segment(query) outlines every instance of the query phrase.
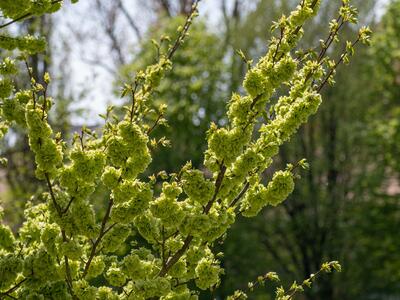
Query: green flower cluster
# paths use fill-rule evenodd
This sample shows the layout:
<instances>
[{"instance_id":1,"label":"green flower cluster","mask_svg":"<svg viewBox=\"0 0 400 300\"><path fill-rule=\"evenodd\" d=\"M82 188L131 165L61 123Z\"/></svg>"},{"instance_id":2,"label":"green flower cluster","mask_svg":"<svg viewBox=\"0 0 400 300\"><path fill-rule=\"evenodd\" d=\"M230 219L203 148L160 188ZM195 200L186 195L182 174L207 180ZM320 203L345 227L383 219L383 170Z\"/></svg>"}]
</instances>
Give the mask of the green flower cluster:
<instances>
[{"instance_id":1,"label":"green flower cluster","mask_svg":"<svg viewBox=\"0 0 400 300\"><path fill-rule=\"evenodd\" d=\"M0 47L7 50L11 50L18 49L21 51L27 52L29 54L33 54L45 51L47 44L45 39L41 37L36 37L31 35L27 35L22 37L13 37L5 35L0 35Z\"/></svg>"},{"instance_id":2,"label":"green flower cluster","mask_svg":"<svg viewBox=\"0 0 400 300\"><path fill-rule=\"evenodd\" d=\"M183 181L183 190L192 201L201 204L199 205L204 205L208 203L212 197L214 193L214 184L212 181L205 179L203 173L198 170L189 170L184 173L182 177Z\"/></svg>"},{"instance_id":3,"label":"green flower cluster","mask_svg":"<svg viewBox=\"0 0 400 300\"><path fill-rule=\"evenodd\" d=\"M181 223L185 215L184 207L185 203L177 201L177 197L182 193L182 187L181 189L175 181L172 184L164 182L162 189L162 194L156 199L151 203L150 210L153 216L160 219L163 225L168 228L172 228L176 229Z\"/></svg>"},{"instance_id":4,"label":"green flower cluster","mask_svg":"<svg viewBox=\"0 0 400 300\"><path fill-rule=\"evenodd\" d=\"M112 193L115 203L111 217L112 220L119 223L130 223L137 216L143 213L148 206L152 198L152 191L147 183L140 182L137 180L122 180L121 184L120 184L114 189Z\"/></svg>"},{"instance_id":5,"label":"green flower cluster","mask_svg":"<svg viewBox=\"0 0 400 300\"><path fill-rule=\"evenodd\" d=\"M249 191L241 204L242 215L248 217L252 217L258 214L262 208L268 205L276 206L285 200L294 189L294 185L293 174L289 171L279 171L274 174L272 179L266 187L260 184L254 185L250 191Z\"/></svg>"},{"instance_id":6,"label":"green flower cluster","mask_svg":"<svg viewBox=\"0 0 400 300\"><path fill-rule=\"evenodd\" d=\"M130 228L127 225L123 224L118 224L111 229L109 234L108 234L102 239L101 244L102 248L103 248L105 253L113 253L123 246L123 244L130 234L131 232Z\"/></svg>"},{"instance_id":7,"label":"green flower cluster","mask_svg":"<svg viewBox=\"0 0 400 300\"><path fill-rule=\"evenodd\" d=\"M100 178L105 162L105 155L101 151L95 150L82 150L77 147L70 153L71 164L63 168L60 173L60 184L68 193L72 197L83 200L87 198L95 189L96 181Z\"/></svg>"},{"instance_id":8,"label":"green flower cluster","mask_svg":"<svg viewBox=\"0 0 400 300\"><path fill-rule=\"evenodd\" d=\"M0 74L3 75L7 75L16 74L18 71L14 60L9 58L5 58L0 64Z\"/></svg>"},{"instance_id":9,"label":"green flower cluster","mask_svg":"<svg viewBox=\"0 0 400 300\"><path fill-rule=\"evenodd\" d=\"M56 259L52 256L43 248L40 248L35 251L31 253L24 256L23 269L23 275L30 278L28 284L34 289L39 288L45 282L57 280L61 279L56 263Z\"/></svg>"},{"instance_id":10,"label":"green flower cluster","mask_svg":"<svg viewBox=\"0 0 400 300\"><path fill-rule=\"evenodd\" d=\"M8 78L3 78L5 79L0 79L0 98L4 99L10 96L14 88L13 82Z\"/></svg>"},{"instance_id":11,"label":"green flower cluster","mask_svg":"<svg viewBox=\"0 0 400 300\"><path fill-rule=\"evenodd\" d=\"M2 113L3 117L9 122L11 123L15 121L17 124L23 127L26 127L26 123L25 116L26 105L31 97L31 93L28 91L18 91L14 96L14 98L7 98L3 100Z\"/></svg>"},{"instance_id":12,"label":"green flower cluster","mask_svg":"<svg viewBox=\"0 0 400 300\"><path fill-rule=\"evenodd\" d=\"M195 281L197 286L201 289L205 290L211 287L219 282L219 276L222 272L221 268L216 264L212 261L206 258L202 258L199 262L196 268L195 269L196 275L197 277Z\"/></svg>"},{"instance_id":13,"label":"green flower cluster","mask_svg":"<svg viewBox=\"0 0 400 300\"><path fill-rule=\"evenodd\" d=\"M251 130L242 130L242 128L237 127L231 130L228 130L224 128L218 128L213 124L208 132L209 136L208 141L209 151L215 158L217 162L222 162L228 165L232 163L240 154L243 151L243 147L250 141L251 135Z\"/></svg>"},{"instance_id":14,"label":"green flower cluster","mask_svg":"<svg viewBox=\"0 0 400 300\"><path fill-rule=\"evenodd\" d=\"M44 179L46 173L52 179L57 173L58 168L61 164L63 155L61 145L56 143L56 141L51 137L53 132L51 128L44 117L44 112L36 106L36 109L31 101L26 108L25 117L28 130L29 143L30 147L35 154L35 159L37 166L36 174L38 178Z\"/></svg>"},{"instance_id":15,"label":"green flower cluster","mask_svg":"<svg viewBox=\"0 0 400 300\"><path fill-rule=\"evenodd\" d=\"M0 253L0 291L5 289L9 287L16 279L18 275L22 270L23 266L23 262L22 259L13 254L9 254L3 255L5 254Z\"/></svg>"},{"instance_id":16,"label":"green flower cluster","mask_svg":"<svg viewBox=\"0 0 400 300\"><path fill-rule=\"evenodd\" d=\"M109 133L109 138L106 143L107 151L107 155L113 165L117 167L121 168L121 177L129 179L136 177L139 173L143 172L151 161L151 156L147 146L148 138L143 132L141 128L137 125L128 121L121 121L116 127L116 132Z\"/></svg>"},{"instance_id":17,"label":"green flower cluster","mask_svg":"<svg viewBox=\"0 0 400 300\"><path fill-rule=\"evenodd\" d=\"M14 248L14 244L15 240L14 236L12 232L8 226L0 224L0 249L3 249L9 252L12 252Z\"/></svg>"}]
</instances>

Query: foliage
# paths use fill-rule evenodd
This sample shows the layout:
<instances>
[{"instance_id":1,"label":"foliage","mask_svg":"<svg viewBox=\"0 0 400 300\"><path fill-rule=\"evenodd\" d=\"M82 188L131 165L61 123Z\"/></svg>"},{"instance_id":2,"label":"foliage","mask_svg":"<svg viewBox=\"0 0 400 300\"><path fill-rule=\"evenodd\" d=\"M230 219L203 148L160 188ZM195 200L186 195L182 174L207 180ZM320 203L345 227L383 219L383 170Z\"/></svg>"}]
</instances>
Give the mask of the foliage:
<instances>
[{"instance_id":1,"label":"foliage","mask_svg":"<svg viewBox=\"0 0 400 300\"><path fill-rule=\"evenodd\" d=\"M400 259L400 255L396 252L397 246L398 206L399 193L395 191L398 174L394 166L399 166L395 146L399 142L393 124L397 123L396 111L398 106L398 84L395 80L399 73L396 68L396 50L398 46L398 28L389 26L396 23L398 12L394 1L388 8L388 12L374 29L375 33L371 41L372 46L358 54L351 62L351 68L339 70L335 78L338 86L333 90L325 90L322 95L325 101L317 115L312 117L293 139L281 148L275 167L279 168L299 157L306 157L311 167L297 183L295 189L286 202L274 209L268 207L254 220L238 219L221 249L225 254L223 262L226 272L232 276L227 277L219 297L225 295L233 289L242 287L244 282L267 268L278 272L283 281L296 280L316 271L321 263L328 259L338 259L344 266L342 273L319 280L315 288L307 292L306 299L379 299L399 296L398 274L392 270ZM368 20L373 11L363 0L361 13ZM314 24L312 40L318 39L320 32L324 30L321 24ZM261 300L273 294L273 290L268 288L258 292ZM344 26L341 33L352 37L356 28ZM322 7L321 16L333 14L333 10ZM342 51L339 43L330 54ZM306 41L305 48L312 46ZM251 258L246 253L252 253Z\"/></svg>"},{"instance_id":2,"label":"foliage","mask_svg":"<svg viewBox=\"0 0 400 300\"><path fill-rule=\"evenodd\" d=\"M224 88L223 76L226 72L222 59L224 54L221 50L222 43L217 35L209 32L203 20L198 20L191 28L190 37L174 56L174 67L161 82L157 90L151 105L156 109L161 104L168 104L168 109L163 117L169 122L163 126L159 127L154 134L158 139L164 136L174 142L167 147L156 149L150 170L161 169L171 173L176 170L176 166L190 160L195 167L200 166L204 149L205 133L210 122L217 122L224 117L225 103L221 99L226 98L227 94ZM149 28L149 38L145 40L140 50L133 62L122 67L121 72L124 79L132 78L137 70L141 69L157 60L157 53L167 50L168 42L162 38L160 42L156 41L160 36L167 35L172 39L179 33L175 30L184 21L182 17L160 19L155 27Z\"/></svg>"},{"instance_id":3,"label":"foliage","mask_svg":"<svg viewBox=\"0 0 400 300\"><path fill-rule=\"evenodd\" d=\"M189 163L176 173L162 173L146 178L142 175L152 160L152 148L161 143L163 138L151 141L153 131L163 119L165 106L161 105L154 112L151 101L164 76L172 67L172 61L179 47L184 41L197 10L197 1L175 40L170 42L165 52L161 50L157 62L136 73L133 83L125 83L122 95L129 96L131 103L125 107L126 115L121 121L113 112L112 106L107 111L101 135L85 128L73 138L72 145L68 144L60 133L55 133L48 123L48 115L53 102L47 94L51 78L46 72L42 84L34 76L31 68L27 68L31 81L30 89L15 92L9 73L3 77L0 92L3 103L1 110L3 134L12 123L26 126L31 150L35 157L37 178L46 182L48 192L42 194L40 204L28 203L25 212L26 220L15 237L6 225L1 225L0 250L1 297L73 299L197 299L192 283L202 290L218 287L223 270L220 265L219 254L214 251L214 245L235 221L237 215L254 216L266 205L278 205L293 191L297 167L307 167L303 160L275 173L266 185L262 180L262 173L270 166L280 147L291 138L302 124L306 123L310 115L315 114L322 100L320 92L326 83L333 83L333 77L339 64L349 60L358 42L369 43L369 28L361 28L354 42L346 42L345 50L335 62L326 55L330 44L337 39L341 23L356 23L356 10L345 0L340 10L340 21L331 23L329 36L315 55L296 57L294 52L303 34L303 24L318 13L319 1L303 0L289 16L282 16L271 28L277 35L270 40L268 52L253 66L251 64L243 82L245 93L232 95L228 105L227 123L224 127L212 123L207 133L208 147L204 155L205 172L195 168ZM110 194L104 215L98 216L94 209L95 200L89 197L98 185L104 185ZM293 295L310 282L306 280L300 285L294 283L288 291L277 288L277 299L292 299ZM27 11L29 15L52 11L52 2L44 2L45 10L36 10L34 5L27 9L21 1L21 15ZM14 4L8 2L1 8L6 16L17 19ZM322 264L322 272L340 268L337 262ZM283 87L288 92L276 99L270 96ZM135 238L145 239L145 246L136 247ZM6 41L3 47L12 49L14 41ZM162 185L161 193L155 193L157 183ZM29 52L40 49L20 48ZM134 249L125 251L130 243Z\"/></svg>"}]
</instances>

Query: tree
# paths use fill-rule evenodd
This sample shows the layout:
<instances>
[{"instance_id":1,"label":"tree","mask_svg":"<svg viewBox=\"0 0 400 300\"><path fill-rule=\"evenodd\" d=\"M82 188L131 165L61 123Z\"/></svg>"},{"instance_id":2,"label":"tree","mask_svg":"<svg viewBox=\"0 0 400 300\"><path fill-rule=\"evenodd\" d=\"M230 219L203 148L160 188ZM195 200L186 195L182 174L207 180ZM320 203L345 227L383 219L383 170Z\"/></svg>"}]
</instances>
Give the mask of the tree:
<instances>
[{"instance_id":1,"label":"tree","mask_svg":"<svg viewBox=\"0 0 400 300\"><path fill-rule=\"evenodd\" d=\"M318 286L307 294L307 299L365 299L369 297L398 296L399 290L394 283L398 280L390 267L377 267L385 261L389 265L399 260L398 252L387 249L397 249L397 233L389 229L397 227L398 219L393 212L398 194L388 193L387 185L396 186L393 158L396 154L396 130L390 125L398 122L392 116L396 109L398 89L396 85L395 56L391 53L396 53L398 29L389 29L388 23L394 25L396 17L389 18L384 16L370 50L361 53L351 62L352 68L339 71L335 79L339 83L334 91L327 89L323 95L325 102L319 113L310 120L290 142L282 147L279 160L276 165L281 166L297 157L307 157L311 169L300 179L288 201L276 209L267 209L254 220L238 220L224 244L226 270L235 276L228 277L221 292L221 296L242 284L263 268L269 268L279 271L280 275L287 280L298 279L318 269L320 263L328 257L339 259L345 267L342 273L325 278L318 282ZM371 10L366 7L368 3L363 2L363 17L371 19ZM354 28L344 28L346 35L351 36ZM397 16L393 9L390 5L388 15ZM385 244L380 243L382 232L385 232ZM329 9L320 13L329 15L333 11ZM382 39L381 35L386 36L390 34L390 38ZM380 50L375 49L379 40ZM252 253L251 259L245 253ZM316 33L320 27L314 26ZM383 52L385 57L386 64L382 58ZM255 263L253 257L259 258Z\"/></svg>"},{"instance_id":2,"label":"tree","mask_svg":"<svg viewBox=\"0 0 400 300\"><path fill-rule=\"evenodd\" d=\"M51 81L48 72L43 75L43 85L28 66L31 85L29 90L15 92L10 76L16 68L14 62L8 58L4 59L4 76L0 84L0 96L3 100L1 111L3 132L14 122L26 127L30 147L35 157L37 178L45 182L49 191L39 196L40 204L27 204L26 219L16 238L6 224L0 226L0 281L1 297L75 299L196 299L196 294L191 287L193 283L201 290L211 289L218 285L222 271L214 246L234 222L237 216L254 217L267 205L275 206L284 201L293 190L298 169L307 167L304 160L288 165L282 170L275 172L267 183L263 183L263 173L271 164L279 149L318 108L321 103L321 91L328 82L332 83L334 73L340 63L348 61L358 43L368 43L370 31L363 26L353 42L348 42L338 61L334 62L327 55L331 39L336 39L340 30L339 23L332 22L327 42L312 56L294 56L294 52L303 34L303 24L318 13L319 0L303 0L289 16L282 16L273 26L276 36L272 37L267 53L254 65L242 54L249 68L243 81L244 95L233 94L228 105L227 122L224 126L212 124L207 134L208 147L204 155L204 165L209 171L204 172L187 164L176 173L145 177L143 173L151 162L150 146L155 146L161 141L149 142L156 127L163 119L163 111L152 111L151 101L164 76L172 67L172 62L179 47L184 41L195 16L198 2L195 2L177 38L169 43L166 51L161 51L157 61L136 74L134 81L125 83L122 95L131 99L122 120L109 108L104 116L105 124L100 135L86 128L73 137L72 144L65 143L61 134L55 133L47 122L52 103L46 92ZM14 20L52 12L61 7L57 1L30 2L22 1L1 2L0 8L5 16ZM43 41L29 37L0 36L0 46L9 50L18 49L33 54L45 48ZM277 299L291 299L297 293L310 286L316 275L312 274L300 284L295 283L287 289L277 287ZM93 208L96 200L90 197L98 185L103 185L110 193L103 216L96 214ZM356 10L345 0L339 14L345 23L356 23ZM323 263L318 273L341 269L337 262ZM268 273L249 286L250 289L266 280L279 280L275 273ZM140 238L147 246L133 248L127 253L127 245L134 245ZM237 291L229 299L246 299L245 292ZM270 97L278 90L287 91L277 98ZM157 185L162 186L161 193L154 194Z\"/></svg>"}]
</instances>

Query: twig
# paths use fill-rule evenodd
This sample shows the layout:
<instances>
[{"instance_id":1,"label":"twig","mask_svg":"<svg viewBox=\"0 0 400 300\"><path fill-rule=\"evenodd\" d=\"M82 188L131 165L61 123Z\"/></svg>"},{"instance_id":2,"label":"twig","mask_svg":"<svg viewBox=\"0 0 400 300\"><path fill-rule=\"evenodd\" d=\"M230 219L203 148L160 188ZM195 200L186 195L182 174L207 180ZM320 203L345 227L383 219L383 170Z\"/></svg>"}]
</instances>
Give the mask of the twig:
<instances>
[{"instance_id":1,"label":"twig","mask_svg":"<svg viewBox=\"0 0 400 300\"><path fill-rule=\"evenodd\" d=\"M0 299L3 299L3 296L7 296L14 299L18 299L12 296L8 294L10 294L20 287L28 278L27 277L23 279L16 284L12 287L6 291L0 294Z\"/></svg>"},{"instance_id":2,"label":"twig","mask_svg":"<svg viewBox=\"0 0 400 300\"><path fill-rule=\"evenodd\" d=\"M318 87L316 90L319 93L325 85L333 73L337 68L339 64L343 61L344 58L347 54L347 50L343 53L342 53L338 61L330 70L328 74L322 82ZM359 37L352 43L352 47L353 47L360 41L360 37Z\"/></svg>"},{"instance_id":3,"label":"twig","mask_svg":"<svg viewBox=\"0 0 400 300\"><path fill-rule=\"evenodd\" d=\"M135 79L134 86L131 90L132 100L132 102L130 112L130 123L134 122L133 121L134 112L135 106L135 98L136 92L138 85L137 79L136 81Z\"/></svg>"},{"instance_id":4,"label":"twig","mask_svg":"<svg viewBox=\"0 0 400 300\"><path fill-rule=\"evenodd\" d=\"M235 206L238 201L242 198L249 188L251 183L247 182L246 183L241 191L230 204L229 207L231 207Z\"/></svg>"},{"instance_id":5,"label":"twig","mask_svg":"<svg viewBox=\"0 0 400 300\"><path fill-rule=\"evenodd\" d=\"M52 201L60 217L62 216L62 212L61 208L57 202L55 196L52 186L48 173L45 173L45 177L50 194Z\"/></svg>"},{"instance_id":6,"label":"twig","mask_svg":"<svg viewBox=\"0 0 400 300\"><path fill-rule=\"evenodd\" d=\"M85 277L88 272L89 268L94 257L96 253L96 250L99 244L104 236L112 227L110 227L106 230L105 228L109 218L113 204L113 199L110 199L108 205L107 210L102 221L100 232L98 237L95 242L94 242L87 262L85 265L83 273L83 277Z\"/></svg>"},{"instance_id":7,"label":"twig","mask_svg":"<svg viewBox=\"0 0 400 300\"><path fill-rule=\"evenodd\" d=\"M34 15L30 12L29 12L22 15L6 23L0 25L0 29L4 28L14 23L30 17ZM56 4L63 1L64 0L55 0L50 4Z\"/></svg>"},{"instance_id":8,"label":"twig","mask_svg":"<svg viewBox=\"0 0 400 300\"><path fill-rule=\"evenodd\" d=\"M62 209L62 214L65 214L68 210L70 206L75 198L73 197L72 196L66 207L63 211Z\"/></svg>"},{"instance_id":9,"label":"twig","mask_svg":"<svg viewBox=\"0 0 400 300\"><path fill-rule=\"evenodd\" d=\"M178 38L176 39L174 44L169 50L167 56L168 59L171 59L176 51L182 43L183 42L194 17L195 17L195 13L199 4L200 0L195 0L193 4L190 12L187 17L184 25L182 29L179 34Z\"/></svg>"},{"instance_id":10,"label":"twig","mask_svg":"<svg viewBox=\"0 0 400 300\"><path fill-rule=\"evenodd\" d=\"M162 277L166 275L170 268L184 255L186 251L189 247L194 237L192 235L188 235L184 241L184 243L182 247L170 258L162 268L159 273L158 276ZM226 167L222 161L220 165L220 170L217 177L215 184L215 189L214 194L212 198L207 204L203 211L204 214L208 214L212 206L212 205L216 199L219 191L221 187L226 170Z\"/></svg>"},{"instance_id":11,"label":"twig","mask_svg":"<svg viewBox=\"0 0 400 300\"><path fill-rule=\"evenodd\" d=\"M158 124L160 120L163 116L165 114L161 113L160 113L157 118L155 122L152 127L147 130L147 135L149 135L154 129Z\"/></svg>"}]
</instances>

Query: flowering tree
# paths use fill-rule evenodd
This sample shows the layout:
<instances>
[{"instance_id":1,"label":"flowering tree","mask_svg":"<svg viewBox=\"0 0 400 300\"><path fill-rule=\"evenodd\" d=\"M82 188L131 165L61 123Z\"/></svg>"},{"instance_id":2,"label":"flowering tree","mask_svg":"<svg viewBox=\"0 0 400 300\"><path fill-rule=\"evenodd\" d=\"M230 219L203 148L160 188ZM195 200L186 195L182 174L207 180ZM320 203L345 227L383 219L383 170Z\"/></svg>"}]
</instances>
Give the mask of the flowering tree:
<instances>
[{"instance_id":1,"label":"flowering tree","mask_svg":"<svg viewBox=\"0 0 400 300\"><path fill-rule=\"evenodd\" d=\"M328 83L334 84L333 76L339 64L348 62L356 44L369 42L369 29L363 27L353 42L347 40L342 54L335 60L327 56L329 45L339 41L339 32L345 23L356 23L356 11L347 0L343 0L337 19L331 21L329 35L317 48L305 52L297 48L306 21L317 14L320 0L302 0L290 16L282 16L271 28L277 35L270 40L267 52L255 65L239 52L249 67L243 83L244 95L233 94L228 104L227 123L223 128L211 123L207 136L208 149L204 153L204 169L194 169L189 162L175 173L161 172L147 177L143 174L152 159L152 149L166 143L165 138L156 139L151 136L157 127L166 122L163 117L166 107L162 104L154 110L151 100L165 73L171 69L174 55L186 37L197 11L198 0L194 2L186 21L178 30L178 38L173 42L166 36L161 41L168 44L167 51L160 51L157 62L138 72L133 80L124 85L121 96L131 98L124 117L121 121L110 106L104 116L105 123L100 134L84 128L69 144L59 133L54 133L47 121L53 101L47 94L50 77L46 72L43 79L35 78L26 60L27 55L44 50L45 44L42 39L30 36L14 37L0 33L0 48L20 52L16 60L25 61L31 84L29 89L16 91L11 78L18 72L17 61L4 57L0 70L3 77L0 82L1 114L1 133L5 134L9 126L15 123L26 128L30 147L35 156L37 177L47 185L48 191L41 196L39 204L28 203L25 212L26 219L16 237L6 225L0 226L0 298L43 299L197 299L192 283L202 290L217 288L222 273L217 254L213 252L213 245L220 240L239 214L248 217L256 216L266 205L278 206L292 192L298 167L307 168L304 159L276 172L268 183L263 183L261 175L271 164L279 149L318 108L322 101L319 92ZM60 9L61 1L8 0L0 3L2 14L13 20L0 26L4 28L16 21ZM277 288L277 299L291 299L297 293L310 286L317 274L312 274L300 284L294 283L287 289ZM105 210L97 212L94 207L100 205L91 196L98 186L104 186L110 193ZM268 272L249 285L249 291L266 280L280 281L276 273ZM322 264L320 272L340 269L339 263L334 262ZM246 291L237 291L229 299L246 299Z\"/></svg>"}]
</instances>

